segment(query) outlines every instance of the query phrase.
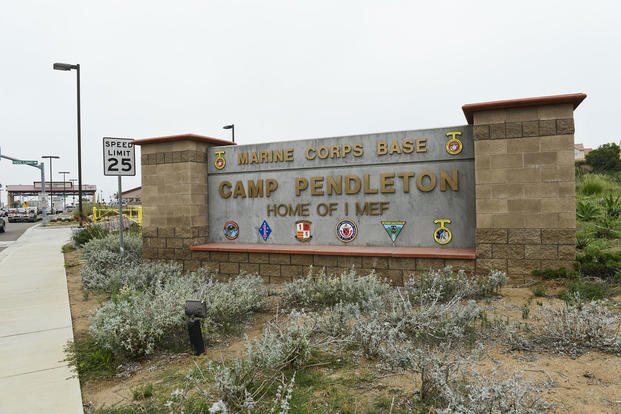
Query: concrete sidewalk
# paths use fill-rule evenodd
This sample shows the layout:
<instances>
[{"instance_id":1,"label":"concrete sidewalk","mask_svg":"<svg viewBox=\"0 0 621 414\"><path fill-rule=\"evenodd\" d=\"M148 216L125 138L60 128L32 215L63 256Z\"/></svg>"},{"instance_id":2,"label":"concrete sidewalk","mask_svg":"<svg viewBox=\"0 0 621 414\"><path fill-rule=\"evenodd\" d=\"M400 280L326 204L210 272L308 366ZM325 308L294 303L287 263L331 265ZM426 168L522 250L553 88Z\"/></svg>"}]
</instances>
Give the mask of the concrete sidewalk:
<instances>
[{"instance_id":1,"label":"concrete sidewalk","mask_svg":"<svg viewBox=\"0 0 621 414\"><path fill-rule=\"evenodd\" d=\"M28 230L15 242L0 253L0 413L83 413L79 382L64 361L63 349L67 341L73 339L71 318L64 265L61 246L70 240L71 228L45 228L37 226Z\"/></svg>"}]
</instances>

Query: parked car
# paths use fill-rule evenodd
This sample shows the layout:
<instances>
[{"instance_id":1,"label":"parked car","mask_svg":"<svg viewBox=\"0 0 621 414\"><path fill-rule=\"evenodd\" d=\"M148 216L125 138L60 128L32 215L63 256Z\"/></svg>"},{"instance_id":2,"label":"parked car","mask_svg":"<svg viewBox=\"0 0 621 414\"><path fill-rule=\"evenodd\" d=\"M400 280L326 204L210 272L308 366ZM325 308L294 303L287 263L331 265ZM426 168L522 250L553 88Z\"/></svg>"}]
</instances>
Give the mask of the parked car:
<instances>
[{"instance_id":1,"label":"parked car","mask_svg":"<svg viewBox=\"0 0 621 414\"><path fill-rule=\"evenodd\" d=\"M16 220L17 216L17 209L16 209L13 208L8 210L8 222L13 222L18 220Z\"/></svg>"},{"instance_id":2,"label":"parked car","mask_svg":"<svg viewBox=\"0 0 621 414\"><path fill-rule=\"evenodd\" d=\"M5 231L5 219L1 217L0 218L0 233L4 233Z\"/></svg>"}]
</instances>

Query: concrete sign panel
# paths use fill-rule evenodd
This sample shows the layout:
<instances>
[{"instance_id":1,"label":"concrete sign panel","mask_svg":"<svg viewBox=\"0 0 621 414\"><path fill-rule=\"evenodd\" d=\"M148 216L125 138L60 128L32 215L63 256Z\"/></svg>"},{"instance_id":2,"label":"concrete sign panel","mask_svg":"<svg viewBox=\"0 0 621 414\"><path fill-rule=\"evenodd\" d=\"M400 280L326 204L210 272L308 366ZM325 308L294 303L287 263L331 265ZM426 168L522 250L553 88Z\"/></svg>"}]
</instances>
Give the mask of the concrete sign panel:
<instances>
[{"instance_id":1,"label":"concrete sign panel","mask_svg":"<svg viewBox=\"0 0 621 414\"><path fill-rule=\"evenodd\" d=\"M135 149L132 139L117 138L103 137L104 175L109 176L136 176Z\"/></svg>"},{"instance_id":2,"label":"concrete sign panel","mask_svg":"<svg viewBox=\"0 0 621 414\"><path fill-rule=\"evenodd\" d=\"M209 217L209 242L303 245L334 245L473 248L474 244L475 214L473 145L471 126L384 133L239 146L210 147L208 155Z\"/></svg>"}]
</instances>

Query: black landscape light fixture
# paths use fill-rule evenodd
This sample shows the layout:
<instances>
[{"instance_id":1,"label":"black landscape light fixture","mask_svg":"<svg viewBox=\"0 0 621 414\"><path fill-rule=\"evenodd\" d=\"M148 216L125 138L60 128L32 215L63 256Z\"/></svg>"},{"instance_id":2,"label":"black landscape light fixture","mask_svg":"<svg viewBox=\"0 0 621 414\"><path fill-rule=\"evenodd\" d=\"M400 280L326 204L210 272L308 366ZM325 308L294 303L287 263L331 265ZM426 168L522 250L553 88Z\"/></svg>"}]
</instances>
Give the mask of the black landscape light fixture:
<instances>
[{"instance_id":1,"label":"black landscape light fixture","mask_svg":"<svg viewBox=\"0 0 621 414\"><path fill-rule=\"evenodd\" d=\"M196 355L201 355L205 350L201 326L201 320L207 317L207 306L205 301L193 300L187 300L185 306L185 313L188 318L187 324L188 328L189 338L193 349Z\"/></svg>"},{"instance_id":2,"label":"black landscape light fixture","mask_svg":"<svg viewBox=\"0 0 621 414\"><path fill-rule=\"evenodd\" d=\"M65 71L76 70L77 76L77 135L78 157L78 179L79 213L79 226L82 227L83 225L82 191L82 181L81 158L81 116L80 93L80 64L54 63L52 68L55 70Z\"/></svg>"},{"instance_id":3,"label":"black landscape light fixture","mask_svg":"<svg viewBox=\"0 0 621 414\"><path fill-rule=\"evenodd\" d=\"M229 124L231 125L227 125L223 126L223 129L231 129L232 133L232 142L235 142L235 128L234 124Z\"/></svg>"},{"instance_id":4,"label":"black landscape light fixture","mask_svg":"<svg viewBox=\"0 0 621 414\"><path fill-rule=\"evenodd\" d=\"M44 158L49 160L50 170L50 174L49 178L50 184L50 206L49 210L52 215L53 213L53 193L52 195L53 187L52 166L52 160L54 159L58 159L61 157L54 155L44 155L40 158Z\"/></svg>"},{"instance_id":5,"label":"black landscape light fixture","mask_svg":"<svg viewBox=\"0 0 621 414\"><path fill-rule=\"evenodd\" d=\"M59 171L58 173L62 175L63 175L63 213L65 213L66 209L66 175L71 173L67 171Z\"/></svg>"}]
</instances>

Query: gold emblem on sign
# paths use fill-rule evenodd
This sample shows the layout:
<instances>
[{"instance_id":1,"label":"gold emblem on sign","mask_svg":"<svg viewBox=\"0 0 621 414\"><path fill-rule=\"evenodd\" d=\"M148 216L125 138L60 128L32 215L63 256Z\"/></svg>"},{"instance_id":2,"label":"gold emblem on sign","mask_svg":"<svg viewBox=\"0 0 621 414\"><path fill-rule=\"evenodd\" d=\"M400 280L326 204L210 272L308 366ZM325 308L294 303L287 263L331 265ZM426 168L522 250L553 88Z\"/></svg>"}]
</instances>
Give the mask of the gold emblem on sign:
<instances>
[{"instance_id":1,"label":"gold emblem on sign","mask_svg":"<svg viewBox=\"0 0 621 414\"><path fill-rule=\"evenodd\" d=\"M453 131L446 133L446 136L451 138L446 144L446 152L452 155L456 155L460 153L463 149L463 144L461 140L456 136L460 136L463 134L458 131Z\"/></svg>"},{"instance_id":2,"label":"gold emblem on sign","mask_svg":"<svg viewBox=\"0 0 621 414\"><path fill-rule=\"evenodd\" d=\"M214 165L216 169L220 170L224 168L226 164L226 160L223 157L223 153L224 155L225 151L215 151L216 158L214 161Z\"/></svg>"},{"instance_id":3,"label":"gold emblem on sign","mask_svg":"<svg viewBox=\"0 0 621 414\"><path fill-rule=\"evenodd\" d=\"M449 243L452 239L452 234L450 230L445 225L451 223L451 219L435 219L433 223L441 225L434 230L433 236L436 243L441 245L445 245Z\"/></svg>"}]
</instances>

